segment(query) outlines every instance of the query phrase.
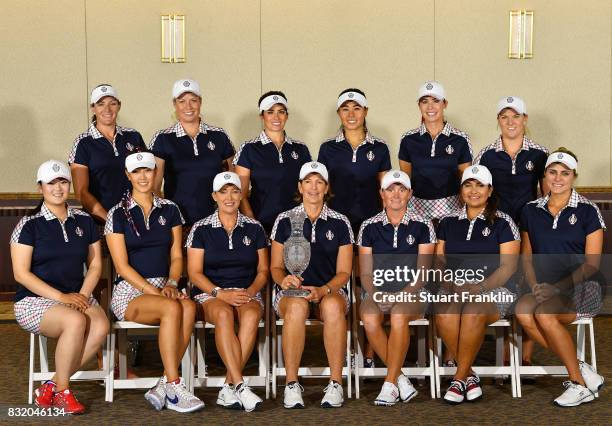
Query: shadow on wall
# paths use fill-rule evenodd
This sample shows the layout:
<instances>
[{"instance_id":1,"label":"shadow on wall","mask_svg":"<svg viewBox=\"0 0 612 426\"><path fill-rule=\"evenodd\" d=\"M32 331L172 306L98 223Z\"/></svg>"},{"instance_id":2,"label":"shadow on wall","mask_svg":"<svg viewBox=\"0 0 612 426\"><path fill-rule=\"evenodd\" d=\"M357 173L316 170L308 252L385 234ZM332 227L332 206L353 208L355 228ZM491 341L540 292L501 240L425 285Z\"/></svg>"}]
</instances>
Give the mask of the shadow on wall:
<instances>
[{"instance_id":1,"label":"shadow on wall","mask_svg":"<svg viewBox=\"0 0 612 426\"><path fill-rule=\"evenodd\" d=\"M34 182L37 168L43 161L48 160L40 146L41 134L34 115L31 110L21 105L7 105L0 108L0 167L2 171L3 181L0 187L0 192L31 192L35 190ZM32 182L31 186L26 184L20 182ZM23 175L31 176L31 179L24 178ZM57 159L64 161L63 157Z\"/></svg>"}]
</instances>

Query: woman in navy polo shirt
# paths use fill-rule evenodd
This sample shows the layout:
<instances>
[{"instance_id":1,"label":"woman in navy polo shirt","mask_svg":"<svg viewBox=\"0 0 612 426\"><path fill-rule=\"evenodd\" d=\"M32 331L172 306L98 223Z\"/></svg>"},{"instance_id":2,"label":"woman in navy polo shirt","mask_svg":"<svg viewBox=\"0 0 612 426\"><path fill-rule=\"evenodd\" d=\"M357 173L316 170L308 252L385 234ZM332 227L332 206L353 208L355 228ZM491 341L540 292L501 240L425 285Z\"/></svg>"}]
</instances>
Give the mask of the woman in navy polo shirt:
<instances>
[{"instance_id":1,"label":"woman in navy polo shirt","mask_svg":"<svg viewBox=\"0 0 612 426\"><path fill-rule=\"evenodd\" d=\"M224 170L233 170L232 161L234 154L234 148L225 130L205 124L201 118L202 95L198 82L188 79L182 79L174 83L172 94L177 122L169 128L158 131L152 138L149 148L156 158L157 171L155 183L155 192L161 195L162 183L164 197L173 201L178 205L184 215L187 227L199 220L209 215L216 209L211 197L213 180L216 174Z\"/></svg>"},{"instance_id":2,"label":"woman in navy polo shirt","mask_svg":"<svg viewBox=\"0 0 612 426\"><path fill-rule=\"evenodd\" d=\"M299 170L304 163L311 161L311 157L307 146L299 141L288 137L284 129L289 116L287 100L283 92L277 91L270 91L263 94L258 101L259 111L263 126L262 132L255 138L242 144L233 160L236 172L240 177L245 195L242 200L241 211L246 215L260 221L265 230L269 233L278 214L296 206L294 198L294 193L298 180Z\"/></svg>"},{"instance_id":3,"label":"woman in navy polo shirt","mask_svg":"<svg viewBox=\"0 0 612 426\"><path fill-rule=\"evenodd\" d=\"M282 345L287 382L284 393L284 408L303 408L302 387L298 382L298 372L305 341L305 321L309 318L311 301L318 307L318 313L324 324L324 344L331 371L330 382L324 390L325 394L320 405L327 408L343 406L342 374L346 345L346 316L349 306L349 300L345 287L351 276L353 233L347 217L327 207L325 202L330 190L328 170L322 163L310 162L303 165L300 171L298 189L303 201L300 205L278 216L272 229L271 272L274 281L280 289L276 294L273 304L276 313L284 319ZM287 274L284 261L284 246L292 231L290 216L304 217L303 236L310 242L311 254L310 261L301 278ZM285 290L296 288L310 291L306 298L286 296Z\"/></svg>"},{"instance_id":4,"label":"woman in navy polo shirt","mask_svg":"<svg viewBox=\"0 0 612 426\"><path fill-rule=\"evenodd\" d=\"M153 191L156 170L154 154L147 152L130 154L125 161L125 172L133 189L127 192L121 202L109 211L105 228L107 242L118 276L111 299L111 309L118 319L159 326L159 346L164 372L155 387L146 392L145 397L158 411L164 407L181 412L192 412L204 407L204 403L188 391L178 373L178 365L189 343L195 319L196 304L177 290L177 282L182 270L182 216L176 204L156 196Z\"/></svg>"},{"instance_id":5,"label":"woman in navy polo shirt","mask_svg":"<svg viewBox=\"0 0 612 426\"><path fill-rule=\"evenodd\" d=\"M103 224L106 219L108 210L119 202L122 196L128 188L128 181L124 173L125 157L134 151L146 149L142 136L134 129L121 127L117 123L117 118L121 105L117 92L111 85L102 84L97 86L92 90L90 98L90 108L93 115L91 124L86 132L81 134L75 139L69 158L76 197L80 200L85 210L91 214L98 223Z\"/></svg>"},{"instance_id":6,"label":"woman in navy polo shirt","mask_svg":"<svg viewBox=\"0 0 612 426\"><path fill-rule=\"evenodd\" d=\"M414 193L410 203L416 214L426 219L439 219L460 207L459 196L459 176L472 161L472 150L469 136L464 132L455 128L445 121L444 112L448 104L443 86L435 81L427 81L418 90L418 106L421 113L421 126L407 132L402 136L399 152L399 167L411 177Z\"/></svg>"},{"instance_id":7,"label":"woman in navy polo shirt","mask_svg":"<svg viewBox=\"0 0 612 426\"><path fill-rule=\"evenodd\" d=\"M81 414L86 408L77 400L69 387L69 377L94 355L102 345L109 331L109 322L104 312L92 295L101 274L102 264L98 230L91 216L66 204L70 189L71 174L68 166L61 162L50 159L38 168L37 181L44 200L31 214L21 219L11 237L11 254L14 277L19 284L16 294L14 309L17 323L28 332L56 338L55 365L56 372L53 379L42 384L35 392L35 402L38 407L63 409L66 414ZM83 278L83 266L87 263L87 272Z\"/></svg>"},{"instance_id":8,"label":"woman in navy polo shirt","mask_svg":"<svg viewBox=\"0 0 612 426\"><path fill-rule=\"evenodd\" d=\"M358 231L362 222L380 211L381 202L378 190L382 177L386 171L391 169L389 150L385 142L381 139L371 135L366 125L366 117L368 113L368 105L364 92L358 89L350 88L341 92L337 100L337 113L341 123L340 130L336 136L323 142L319 150L317 161L324 164L329 171L330 186L334 188L334 195L329 202L330 207L348 217L354 232Z\"/></svg>"},{"instance_id":9,"label":"woman in navy polo shirt","mask_svg":"<svg viewBox=\"0 0 612 426\"><path fill-rule=\"evenodd\" d=\"M443 218L439 223L436 251L441 263L449 270L455 274L455 281L443 283L438 296L435 318L438 333L452 354L456 354L457 370L444 397L445 401L452 404L458 404L466 400L473 401L483 396L479 378L471 369L472 365L484 339L486 327L504 317L515 300L515 294L505 287L508 280L516 271L520 246L519 230L510 217L497 209L497 201L493 193L491 172L484 166L471 166L464 170L461 181L460 194L465 207Z\"/></svg>"},{"instance_id":10,"label":"woman in navy polo shirt","mask_svg":"<svg viewBox=\"0 0 612 426\"><path fill-rule=\"evenodd\" d=\"M566 391L554 401L557 406L576 406L594 399L594 394L603 384L604 380L589 364L577 360L575 346L566 326L577 319L596 316L602 305L601 285L592 277L598 272L603 243L604 221L596 205L576 192L573 185L577 176L577 159L573 153L564 148L559 148L548 157L545 166L544 181L550 192L545 196L529 203L524 207L521 218L522 248L526 282L532 292L522 297L515 310L517 318L524 329L536 342L555 353L567 368L569 380L563 383Z\"/></svg>"},{"instance_id":11,"label":"woman in navy polo shirt","mask_svg":"<svg viewBox=\"0 0 612 426\"><path fill-rule=\"evenodd\" d=\"M269 258L267 237L260 223L240 213L239 208L241 200L241 181L237 173L223 172L216 176L213 182L213 197L218 207L216 212L194 224L186 242L188 250L188 269L190 282L195 285L194 298L202 307L206 321L215 325L215 337L217 349L227 369L227 378L217 397L217 404L227 408L243 408L250 413L263 402L244 382L242 371L253 350L264 305L260 292L266 285L269 279ZM239 322L239 331L235 332L235 316Z\"/></svg>"},{"instance_id":12,"label":"woman in navy polo shirt","mask_svg":"<svg viewBox=\"0 0 612 426\"><path fill-rule=\"evenodd\" d=\"M418 297L422 281L412 283L407 288L405 281L399 283L395 282L378 283L373 281L373 270L378 269L383 271L405 266L418 269L420 265L426 266L434 251L435 232L431 221L414 216L408 209L408 202L412 193L410 180L407 174L398 170L391 170L385 174L382 180L380 193L385 209L362 224L358 238L362 291L361 316L368 340L388 369L381 391L375 401L375 405L391 406L400 401L407 402L416 396L417 392L408 379L401 371L410 341L409 322L423 317L426 305L417 299L411 302L393 303L378 299L385 292L400 292L411 293L414 297ZM389 314L391 327L388 336L383 327L385 314Z\"/></svg>"}]
</instances>

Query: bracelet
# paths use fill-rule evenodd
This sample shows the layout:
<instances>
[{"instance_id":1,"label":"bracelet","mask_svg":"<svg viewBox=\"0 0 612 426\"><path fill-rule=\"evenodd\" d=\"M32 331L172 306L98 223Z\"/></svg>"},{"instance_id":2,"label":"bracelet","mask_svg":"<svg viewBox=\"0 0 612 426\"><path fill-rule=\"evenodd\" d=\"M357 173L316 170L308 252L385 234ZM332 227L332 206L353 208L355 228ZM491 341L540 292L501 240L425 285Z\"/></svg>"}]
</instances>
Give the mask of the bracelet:
<instances>
[{"instance_id":1,"label":"bracelet","mask_svg":"<svg viewBox=\"0 0 612 426\"><path fill-rule=\"evenodd\" d=\"M322 287L326 287L327 289L327 293L328 295L332 293L332 290L330 286L326 284Z\"/></svg>"},{"instance_id":2,"label":"bracelet","mask_svg":"<svg viewBox=\"0 0 612 426\"><path fill-rule=\"evenodd\" d=\"M171 286L175 288L178 288L178 284L176 280L172 279L168 279L166 283L167 286Z\"/></svg>"},{"instance_id":3,"label":"bracelet","mask_svg":"<svg viewBox=\"0 0 612 426\"><path fill-rule=\"evenodd\" d=\"M147 284L143 284L143 285L140 290L142 292L144 292L144 288L145 288Z\"/></svg>"}]
</instances>

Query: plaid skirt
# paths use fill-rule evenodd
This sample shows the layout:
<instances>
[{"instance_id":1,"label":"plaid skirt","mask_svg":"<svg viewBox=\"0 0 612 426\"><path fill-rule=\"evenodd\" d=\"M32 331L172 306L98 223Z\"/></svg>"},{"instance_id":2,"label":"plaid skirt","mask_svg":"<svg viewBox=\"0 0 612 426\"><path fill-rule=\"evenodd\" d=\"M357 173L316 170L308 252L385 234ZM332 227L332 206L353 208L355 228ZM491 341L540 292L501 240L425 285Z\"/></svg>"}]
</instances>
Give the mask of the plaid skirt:
<instances>
[{"instance_id":1,"label":"plaid skirt","mask_svg":"<svg viewBox=\"0 0 612 426\"><path fill-rule=\"evenodd\" d=\"M31 296L22 299L14 304L14 312L16 321L20 327L29 332L38 335L40 334L40 326L44 313L49 309L56 305L61 304L60 302L42 297L35 297ZM99 305L96 299L90 295L89 300L90 306L97 306Z\"/></svg>"},{"instance_id":2,"label":"plaid skirt","mask_svg":"<svg viewBox=\"0 0 612 426\"><path fill-rule=\"evenodd\" d=\"M116 318L120 321L124 320L126 311L129 303L136 298L143 295L143 292L135 288L126 281L122 280L114 286L111 301L111 309ZM158 277L154 278L146 278L147 281L154 286L160 289L164 287L167 281L167 277Z\"/></svg>"},{"instance_id":3,"label":"plaid skirt","mask_svg":"<svg viewBox=\"0 0 612 426\"><path fill-rule=\"evenodd\" d=\"M602 307L602 294L600 284L595 281L586 281L573 287L573 300L577 315L577 319L592 318L598 314Z\"/></svg>"},{"instance_id":4,"label":"plaid skirt","mask_svg":"<svg viewBox=\"0 0 612 426\"><path fill-rule=\"evenodd\" d=\"M198 303L202 304L211 299L212 299L216 298L207 293L203 292L193 297L193 300ZM264 302L263 300L260 292L258 292L253 299L257 301L261 306L263 309L264 307ZM228 288L225 290L242 290L239 288Z\"/></svg>"},{"instance_id":5,"label":"plaid skirt","mask_svg":"<svg viewBox=\"0 0 612 426\"><path fill-rule=\"evenodd\" d=\"M439 219L459 209L462 205L459 199L458 195L446 197L446 198L430 200L418 198L414 196L409 200L408 209L425 220Z\"/></svg>"}]
</instances>

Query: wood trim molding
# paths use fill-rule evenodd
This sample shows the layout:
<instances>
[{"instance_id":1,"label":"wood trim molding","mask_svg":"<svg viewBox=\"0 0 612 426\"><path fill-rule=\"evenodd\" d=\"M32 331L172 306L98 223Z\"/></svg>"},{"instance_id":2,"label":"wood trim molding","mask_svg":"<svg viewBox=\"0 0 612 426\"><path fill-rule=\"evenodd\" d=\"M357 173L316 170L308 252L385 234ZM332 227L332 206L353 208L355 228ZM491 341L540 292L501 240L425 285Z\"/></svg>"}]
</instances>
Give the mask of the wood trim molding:
<instances>
[{"instance_id":1,"label":"wood trim molding","mask_svg":"<svg viewBox=\"0 0 612 426\"><path fill-rule=\"evenodd\" d=\"M41 194L37 192L0 192L0 200L38 200L42 198ZM69 199L76 199L76 196L72 191L69 195Z\"/></svg>"}]
</instances>

